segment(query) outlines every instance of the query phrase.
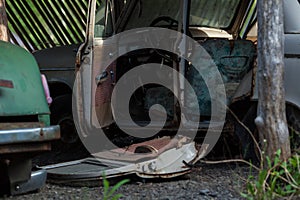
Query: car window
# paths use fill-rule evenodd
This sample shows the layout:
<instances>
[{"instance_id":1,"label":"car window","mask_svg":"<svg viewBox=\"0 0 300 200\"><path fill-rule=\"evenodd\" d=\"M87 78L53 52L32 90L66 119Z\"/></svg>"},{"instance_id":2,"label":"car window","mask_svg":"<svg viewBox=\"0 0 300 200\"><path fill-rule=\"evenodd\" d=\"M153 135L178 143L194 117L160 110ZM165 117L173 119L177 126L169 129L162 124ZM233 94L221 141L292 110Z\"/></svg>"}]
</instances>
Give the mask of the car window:
<instances>
[{"instance_id":1,"label":"car window","mask_svg":"<svg viewBox=\"0 0 300 200\"><path fill-rule=\"evenodd\" d=\"M226 29L232 24L238 8L240 4L240 0L230 0L232 1L224 0L191 0L191 5L190 26L197 26ZM126 30L136 28L151 26L156 19L163 16L170 18L176 21L180 20L182 15L181 10L181 1L167 0L140 0L135 7L129 20L125 28ZM164 20L164 25L169 25L170 22Z\"/></svg>"},{"instance_id":2,"label":"car window","mask_svg":"<svg viewBox=\"0 0 300 200\"><path fill-rule=\"evenodd\" d=\"M240 1L238 0L230 0L232 1L224 0L192 0L191 9L190 24L193 26L203 26L217 28L228 28L230 25L234 17L238 7Z\"/></svg>"},{"instance_id":3,"label":"car window","mask_svg":"<svg viewBox=\"0 0 300 200\"><path fill-rule=\"evenodd\" d=\"M111 10L111 5L112 4L108 3L107 7L105 1L102 1L101 0L100 5L96 12L95 19L95 25L94 36L97 37L108 37L112 35L113 31L112 17Z\"/></svg>"}]
</instances>

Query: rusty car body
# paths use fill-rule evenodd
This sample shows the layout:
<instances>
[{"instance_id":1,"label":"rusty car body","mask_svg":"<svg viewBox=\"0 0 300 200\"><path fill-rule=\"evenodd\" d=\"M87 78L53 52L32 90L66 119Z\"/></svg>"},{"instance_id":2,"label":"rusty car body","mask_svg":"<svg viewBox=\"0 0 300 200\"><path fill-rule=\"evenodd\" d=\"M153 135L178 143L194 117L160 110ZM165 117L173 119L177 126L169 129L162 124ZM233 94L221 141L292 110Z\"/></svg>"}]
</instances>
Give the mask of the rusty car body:
<instances>
[{"instance_id":1,"label":"rusty car body","mask_svg":"<svg viewBox=\"0 0 300 200\"><path fill-rule=\"evenodd\" d=\"M118 125L125 127L129 130L134 129L131 122L124 120L119 125L114 117L115 108L112 107L111 97L115 86L122 77L131 70L146 63L163 63L182 74L192 86L197 96L197 103L189 99L190 94L180 79L174 75L173 87L181 98L177 99L164 87L154 84L136 90L129 104L130 115L134 123L140 126L139 132L146 126L150 129L157 129L156 117L152 122L148 114L152 105L157 103L163 105L167 116L163 131L172 132L177 130L181 122L185 125L189 124L190 120L178 120L181 116L179 104L182 103L193 114L195 104L199 105L201 116L190 121L200 122L197 131L207 130L211 121L212 100L205 82L190 63L180 61L180 57L168 52L149 48L136 51L134 46L136 41L132 40L132 52L120 55L107 66L101 64L103 60L110 60L119 52L123 52L121 45L118 50L118 44L105 42L110 38L131 30L148 27L158 27L178 31L192 38L200 44L212 58L220 73L224 84L227 98L221 101L227 108L233 111L242 122L252 130L255 129L254 118L256 111L257 94L256 73L257 69L256 60L256 43L257 37L255 32L256 16L256 0L231 0L202 0L162 1L132 0L128 1L116 0L109 0L101 1L100 7L97 7L96 0L90 0L88 10L88 17L85 42L79 47L76 59L76 81L74 87L75 94L80 94L73 105L73 115L75 114L79 123L79 134L82 140L93 140L93 128L100 124L107 137L114 138L119 137ZM300 7L299 0L284 0L285 28L285 68L286 74L285 85L286 89L287 115L290 131L295 130L291 137L299 138L299 111L300 103L299 88L295 87L299 70L299 23L297 19ZM233 124L228 111L225 126L217 124L216 129L226 130L226 126L239 137L242 148L244 158L255 160L254 147L251 138L245 129L238 124ZM69 169L64 172L60 171L63 164L48 167L54 177L67 176ZM126 169L143 177L142 172L132 166ZM144 41L142 34L134 39ZM124 149L129 149L133 144L129 142ZM97 171L96 175L98 179L102 175ZM139 165L140 161L136 160L135 165ZM68 167L75 163L67 163ZM164 176L157 172L156 176ZM95 106L94 112L90 106ZM114 157L117 161L122 159ZM184 119L192 119L188 117Z\"/></svg>"},{"instance_id":2,"label":"rusty car body","mask_svg":"<svg viewBox=\"0 0 300 200\"><path fill-rule=\"evenodd\" d=\"M254 13L247 13L255 3L254 1L179 1L174 4L168 1L158 1L154 3L156 12L152 12L152 1L126 1L125 5L123 1L103 1L101 8L96 11L96 1L90 1L89 13L86 41L79 49L77 60L78 69L85 69L90 71L85 74L76 73L84 81L88 79L92 82L85 82L80 86L84 94L84 119L94 123L99 122L102 127L107 127L115 123L109 99L113 89L113 85L125 74L136 66L149 62L159 63L164 62L172 68L182 73L195 90L198 98L198 103L201 113L200 127L207 127L211 112L211 101L208 90L201 76L196 73L192 65L183 66L177 61L172 63L172 59L160 58L157 52L141 51L140 56L137 52L120 56L109 68L99 68L100 60L113 55L116 52L103 52L103 42L108 37L132 29L152 26L180 30L200 43L211 56L221 72L225 86L228 106L236 99L235 93L242 79L252 69L256 54L255 46L252 41L238 38L238 34L245 21L245 17ZM166 102L168 118L164 130L171 130L179 125L179 109L176 100L169 95L159 95L167 93L162 87L152 85L145 89L136 91L135 96L139 97L132 100L129 106L132 111L131 116L136 123L141 125L149 123L148 110L154 102ZM181 95L185 101L184 106L189 107L195 102L189 101L189 92L184 90L181 81L175 81L173 88L180 90ZM96 117L90 112L89 105L96 105ZM191 20L189 24L184 21L187 17ZM96 97L92 96L96 88ZM209 12L201 12L203 8ZM168 4L173 4L169 9ZM155 97L160 96L161 100ZM215 13L215 9L220 10Z\"/></svg>"},{"instance_id":3,"label":"rusty car body","mask_svg":"<svg viewBox=\"0 0 300 200\"><path fill-rule=\"evenodd\" d=\"M216 65L221 69L225 84L228 104L233 101L233 95L243 77L251 70L255 55L255 46L252 41L236 39L244 16L236 13L244 13L255 3L251 1L223 1L219 4L214 1L179 1L175 3L170 1L124 1L120 0L110 1L102 1L97 8L97 1L91 0L89 4L86 37L85 42L79 47L76 59L76 79L73 90L73 115L77 122L78 133L85 146L89 141L95 141L99 132L93 130L99 123L102 129L107 130L107 137L120 137L113 132L122 134L115 124L110 98L115 85L121 77L136 66L147 63L163 63L183 74L193 87L197 95L201 114L200 118L195 119L197 128L186 128L185 132L198 131L197 127L204 130L209 127L211 111L209 93L200 75L196 73L192 65L178 61L178 57L163 51L157 51L150 49L145 49L122 55L112 62L108 67L101 65L102 61L113 57L115 53L113 49L116 44L105 43L106 39L124 31L149 26L168 28L174 30L183 30L184 34L189 35L198 41L212 56L217 61L221 61ZM42 167L48 171L49 176L59 182L69 182L87 179L100 179L103 171L111 177L132 173L144 178L152 178L159 177L166 178L181 175L188 172L195 163L206 155L210 145L203 144L201 148L197 148L195 142L188 137L188 132L186 136L179 136L188 141L180 145L177 144L171 148L165 149L168 144L155 148L148 143L157 144L162 138L146 138L143 142L131 141L127 143L122 138L119 144L121 149L107 149L107 151L98 151L98 149L89 149L95 157L77 161ZM129 106L133 121L140 126L139 133L143 132L143 127L151 122L148 114L150 107L156 103L162 104L166 108L167 114L166 123L162 130L172 132L177 129L182 121L186 127L192 123L180 120L180 109L177 101L183 101L185 106L190 108L190 113L194 110L191 104L195 104L189 97L189 93L183 90L184 86L174 75L171 87L176 88L183 98L178 100L162 87L152 84L135 92L133 100ZM134 150L143 148L153 153L154 157L141 154ZM195 23L190 26L185 20L189 17L191 12ZM209 7L209 12L198 15L205 4ZM132 129L132 124L125 120L121 122L129 129ZM153 122L149 129L158 129L159 122ZM223 123L216 123L215 128L222 132ZM220 12L212 13L216 9L223 10L228 8L227 12L222 12L223 16L219 16ZM132 159L123 155L133 151ZM154 5L158 6L155 13L150 8ZM198 20L205 17L211 21ZM170 9L165 5L173 5ZM95 106L95 110L91 110L91 106ZM176 137L168 140L176 141ZM184 149L189 148L189 153ZM215 50L221 48L221 52ZM168 18L163 18L169 14Z\"/></svg>"},{"instance_id":4,"label":"rusty car body","mask_svg":"<svg viewBox=\"0 0 300 200\"><path fill-rule=\"evenodd\" d=\"M242 1L187 1L172 2L166 1L159 1L155 2L135 0L125 2L116 0L117 1L103 1L100 8L96 8L96 1L90 1L88 23L86 34L86 40L79 49L77 56L77 74L82 80L81 85L76 85L82 93L82 101L83 115L80 116L81 120L93 124L100 123L101 127L110 127L115 124L110 99L114 86L122 76L135 67L148 62L153 63L164 63L183 74L196 92L201 115L199 128L205 128L210 121L212 100L203 80L191 65L180 63L177 58L168 60L172 55L167 53L148 50L143 50L119 56L109 67L101 66L100 59L108 59L116 54L106 46L105 39L129 30L146 27L158 27L178 30L199 42L212 58L221 74L226 89L226 106L232 110L247 126L255 126L252 119L247 118L255 105L257 100L256 67L256 37L250 37L250 32L256 24L256 0ZM299 138L299 125L298 121L300 104L299 88L295 87L297 80L299 57L299 25L296 14L300 7L298 0L285 0L284 4L285 28L285 79L287 110L287 118L292 131L292 138ZM162 104L165 108L167 113L167 120L163 130L174 130L179 124L180 112L178 106L178 101L182 101L184 106L193 108L193 102L189 100L189 91L184 90L185 86L179 80L174 82L173 88L180 90L183 99L174 100L163 87L152 85L136 91L132 100L129 105L132 119L135 123L143 126L151 121L148 114L150 107L156 103ZM247 148L251 142L245 132L238 125L234 128L236 134L240 139L243 147ZM96 105L96 114L91 112L90 105ZM231 127L230 120L226 120L225 127ZM122 125L131 124L124 121Z\"/></svg>"}]
</instances>

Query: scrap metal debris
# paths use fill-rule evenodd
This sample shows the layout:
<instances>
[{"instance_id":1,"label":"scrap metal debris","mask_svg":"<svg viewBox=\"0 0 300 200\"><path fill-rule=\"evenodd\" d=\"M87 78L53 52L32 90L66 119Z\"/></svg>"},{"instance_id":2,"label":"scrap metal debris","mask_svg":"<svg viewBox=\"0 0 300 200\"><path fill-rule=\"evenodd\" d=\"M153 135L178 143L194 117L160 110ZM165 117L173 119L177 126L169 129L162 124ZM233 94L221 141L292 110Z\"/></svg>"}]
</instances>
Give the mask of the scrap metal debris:
<instances>
[{"instance_id":1,"label":"scrap metal debris","mask_svg":"<svg viewBox=\"0 0 300 200\"><path fill-rule=\"evenodd\" d=\"M117 177L132 174L134 174L142 178L173 178L190 172L191 168L197 161L205 156L208 145L198 146L195 142L191 141L185 137L177 138L164 137L162 138L156 139L132 145L126 148L120 148L94 154L92 157L74 161L51 165L40 167L43 169L47 170L48 177L52 182L61 183L73 183L85 181L101 180L104 173L107 178Z\"/></svg>"}]
</instances>

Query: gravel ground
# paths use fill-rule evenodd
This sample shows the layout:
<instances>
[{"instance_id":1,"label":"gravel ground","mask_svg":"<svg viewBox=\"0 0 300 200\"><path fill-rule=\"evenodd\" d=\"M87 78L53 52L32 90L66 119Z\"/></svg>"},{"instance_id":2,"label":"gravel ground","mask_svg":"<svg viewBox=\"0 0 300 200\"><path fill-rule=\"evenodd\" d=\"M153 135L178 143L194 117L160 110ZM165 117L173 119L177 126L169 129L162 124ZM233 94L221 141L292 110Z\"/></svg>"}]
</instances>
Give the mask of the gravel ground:
<instances>
[{"instance_id":1,"label":"gravel ground","mask_svg":"<svg viewBox=\"0 0 300 200\"><path fill-rule=\"evenodd\" d=\"M128 177L121 177L113 182L111 181L112 184L125 178L129 178L131 181L119 188L118 193L125 195L121 198L130 200L141 199L158 199L162 200L185 199L220 199L224 200L229 199L241 199L240 192L244 189L245 180L249 174L250 170L248 166L235 164L219 164L215 165L203 164L197 163L190 173L174 179L142 179L134 176ZM102 199L103 193L103 188L100 181L97 186L91 187L84 187L91 183L82 183L82 187L57 185L50 183L48 183L37 192L13 197L6 197L2 199L14 199L18 200L37 199L47 199L51 200L62 199ZM87 157L89 153L83 149L81 144L76 144L69 146L60 146L54 147L56 150L42 154L33 160L33 165L44 165ZM206 159L221 159L214 156L224 154L224 150L222 153L210 153L211 156ZM225 149L219 147L220 150Z\"/></svg>"},{"instance_id":2,"label":"gravel ground","mask_svg":"<svg viewBox=\"0 0 300 200\"><path fill-rule=\"evenodd\" d=\"M244 185L244 180L249 173L249 168L245 166L240 166L233 164L212 165L202 164L198 164L192 171L191 173L176 179L168 180L163 180L159 179L155 180L145 180L130 176L131 182L124 185L117 191L124 195L121 199L159 199L163 200L174 199L221 199L223 200L228 199L241 199L240 193ZM19 196L3 198L6 199L14 199L18 200L29 199L102 199L103 188L100 185L96 187L75 187L63 186L47 183L48 184L37 193L33 193Z\"/></svg>"}]
</instances>

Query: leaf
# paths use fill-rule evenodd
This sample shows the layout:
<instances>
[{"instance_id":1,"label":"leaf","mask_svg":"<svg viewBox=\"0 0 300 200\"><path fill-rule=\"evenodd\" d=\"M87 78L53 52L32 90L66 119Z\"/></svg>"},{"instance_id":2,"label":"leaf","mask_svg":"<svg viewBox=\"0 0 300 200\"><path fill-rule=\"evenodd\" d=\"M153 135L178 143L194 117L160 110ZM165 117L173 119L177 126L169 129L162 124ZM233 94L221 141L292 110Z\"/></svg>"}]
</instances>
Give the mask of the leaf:
<instances>
[{"instance_id":1,"label":"leaf","mask_svg":"<svg viewBox=\"0 0 300 200\"><path fill-rule=\"evenodd\" d=\"M114 200L118 200L122 197L124 196L122 194L118 194L116 195L111 199Z\"/></svg>"},{"instance_id":2,"label":"leaf","mask_svg":"<svg viewBox=\"0 0 300 200\"><path fill-rule=\"evenodd\" d=\"M291 185L286 185L285 190L286 188L286 192L287 191L293 190L292 189Z\"/></svg>"},{"instance_id":3,"label":"leaf","mask_svg":"<svg viewBox=\"0 0 300 200\"><path fill-rule=\"evenodd\" d=\"M103 193L104 199L108 199L109 195L108 196L109 188L109 184L108 179L107 181L104 171L102 177L103 177L104 195Z\"/></svg>"},{"instance_id":4,"label":"leaf","mask_svg":"<svg viewBox=\"0 0 300 200\"><path fill-rule=\"evenodd\" d=\"M261 187L262 185L262 184L266 178L267 174L268 174L267 170L264 169L260 171L262 172L259 173L259 177L258 181L260 184Z\"/></svg>"},{"instance_id":5,"label":"leaf","mask_svg":"<svg viewBox=\"0 0 300 200\"><path fill-rule=\"evenodd\" d=\"M253 197L249 196L249 195L244 193L240 193L240 195L244 198L249 200L253 200Z\"/></svg>"},{"instance_id":6,"label":"leaf","mask_svg":"<svg viewBox=\"0 0 300 200\"><path fill-rule=\"evenodd\" d=\"M115 191L123 185L129 182L131 180L127 179L125 179L121 181L116 184L109 192L108 196L112 196Z\"/></svg>"},{"instance_id":7,"label":"leaf","mask_svg":"<svg viewBox=\"0 0 300 200\"><path fill-rule=\"evenodd\" d=\"M281 153L281 149L278 149L276 152L276 156L279 157L280 157Z\"/></svg>"},{"instance_id":8,"label":"leaf","mask_svg":"<svg viewBox=\"0 0 300 200\"><path fill-rule=\"evenodd\" d=\"M269 169L270 168L272 167L270 158L267 156L266 159Z\"/></svg>"}]
</instances>

